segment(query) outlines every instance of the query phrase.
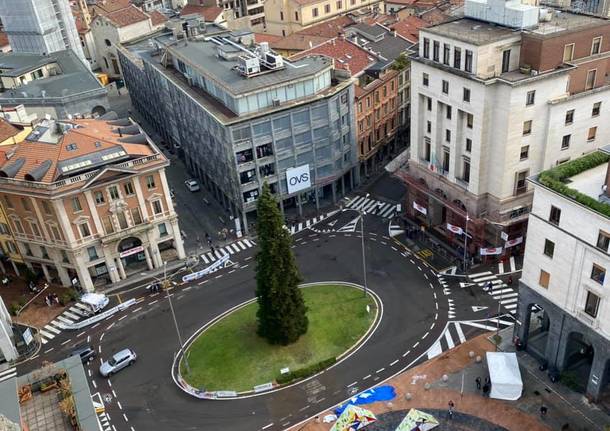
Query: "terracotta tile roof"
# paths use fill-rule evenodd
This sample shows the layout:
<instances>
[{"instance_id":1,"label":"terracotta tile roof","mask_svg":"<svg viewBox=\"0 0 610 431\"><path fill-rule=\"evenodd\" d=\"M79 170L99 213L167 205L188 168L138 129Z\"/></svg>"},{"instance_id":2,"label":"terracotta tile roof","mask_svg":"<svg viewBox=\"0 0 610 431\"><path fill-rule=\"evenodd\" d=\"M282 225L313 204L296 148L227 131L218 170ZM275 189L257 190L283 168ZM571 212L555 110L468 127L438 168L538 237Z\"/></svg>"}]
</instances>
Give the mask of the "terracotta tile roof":
<instances>
[{"instance_id":1,"label":"terracotta tile roof","mask_svg":"<svg viewBox=\"0 0 610 431\"><path fill-rule=\"evenodd\" d=\"M306 35L295 33L286 37L282 37L276 42L270 43L270 47L274 49L301 51L309 49L316 46L329 40L329 37Z\"/></svg>"},{"instance_id":2,"label":"terracotta tile roof","mask_svg":"<svg viewBox=\"0 0 610 431\"><path fill-rule=\"evenodd\" d=\"M282 36L274 35L266 33L254 33L255 41L256 43L267 42L271 43L276 42L284 38Z\"/></svg>"},{"instance_id":3,"label":"terracotta tile roof","mask_svg":"<svg viewBox=\"0 0 610 431\"><path fill-rule=\"evenodd\" d=\"M120 135L111 131L117 127L113 126L102 120L73 120L72 123L81 126L70 129L55 143L25 140L15 146L16 150L10 161L3 163L3 167L12 163L20 158L25 158L25 163L13 178L24 179L27 174L47 160L51 161L51 166L40 181L49 183L56 181L62 174L58 167L58 163L63 162L115 148L122 148L126 153L134 158L144 157L155 153L154 148L147 144L124 143L119 141ZM111 160L106 164L110 165L115 163Z\"/></svg>"},{"instance_id":4,"label":"terracotta tile roof","mask_svg":"<svg viewBox=\"0 0 610 431\"><path fill-rule=\"evenodd\" d=\"M7 34L4 32L0 31L0 47L8 46L9 44L9 42Z\"/></svg>"},{"instance_id":5,"label":"terracotta tile roof","mask_svg":"<svg viewBox=\"0 0 610 431\"><path fill-rule=\"evenodd\" d=\"M169 20L168 19L168 18L157 10L154 10L148 14L150 16L151 22L153 26L157 26L162 24Z\"/></svg>"},{"instance_id":6,"label":"terracotta tile roof","mask_svg":"<svg viewBox=\"0 0 610 431\"><path fill-rule=\"evenodd\" d=\"M361 21L369 25L373 25L377 23L388 26L389 25L397 21L397 19L395 16L383 14L377 14L365 18Z\"/></svg>"},{"instance_id":7,"label":"terracotta tile roof","mask_svg":"<svg viewBox=\"0 0 610 431\"><path fill-rule=\"evenodd\" d=\"M181 16L193 14L198 14L203 17L206 22L212 22L217 19L219 15L223 13L223 8L215 6L203 6L190 4L186 4L180 12Z\"/></svg>"},{"instance_id":8,"label":"terracotta tile roof","mask_svg":"<svg viewBox=\"0 0 610 431\"><path fill-rule=\"evenodd\" d=\"M148 20L148 16L141 10L134 5L130 5L129 7L117 10L113 12L106 14L106 17L118 27L123 27L143 21Z\"/></svg>"},{"instance_id":9,"label":"terracotta tile roof","mask_svg":"<svg viewBox=\"0 0 610 431\"><path fill-rule=\"evenodd\" d=\"M454 19L449 15L436 8L434 8L427 11L425 11L419 14L419 17L426 22L431 26L437 25Z\"/></svg>"},{"instance_id":10,"label":"terracotta tile roof","mask_svg":"<svg viewBox=\"0 0 610 431\"><path fill-rule=\"evenodd\" d=\"M0 118L0 142L2 142L16 135L21 132L21 130L2 118Z\"/></svg>"},{"instance_id":11,"label":"terracotta tile roof","mask_svg":"<svg viewBox=\"0 0 610 431\"><path fill-rule=\"evenodd\" d=\"M423 20L415 16L410 16L401 20L390 26L391 29L401 36L414 43L417 43L419 36L419 30L430 26L430 24Z\"/></svg>"},{"instance_id":12,"label":"terracotta tile roof","mask_svg":"<svg viewBox=\"0 0 610 431\"><path fill-rule=\"evenodd\" d=\"M131 2L130 0L97 0L94 5L89 7L92 14L104 15L108 13L123 9L130 6Z\"/></svg>"},{"instance_id":13,"label":"terracotta tile roof","mask_svg":"<svg viewBox=\"0 0 610 431\"><path fill-rule=\"evenodd\" d=\"M299 53L291 57L291 59L299 59L309 55L316 54L323 55L335 59L335 69L344 70L349 71L352 76L358 75L368 67L379 60L374 57L368 52L362 48L344 39L336 38L328 41L315 47Z\"/></svg>"},{"instance_id":14,"label":"terracotta tile roof","mask_svg":"<svg viewBox=\"0 0 610 431\"><path fill-rule=\"evenodd\" d=\"M298 34L302 34L323 37L333 38L338 36L343 33L344 28L355 23L353 19L348 16L339 16L339 17L307 28L299 31Z\"/></svg>"}]
</instances>

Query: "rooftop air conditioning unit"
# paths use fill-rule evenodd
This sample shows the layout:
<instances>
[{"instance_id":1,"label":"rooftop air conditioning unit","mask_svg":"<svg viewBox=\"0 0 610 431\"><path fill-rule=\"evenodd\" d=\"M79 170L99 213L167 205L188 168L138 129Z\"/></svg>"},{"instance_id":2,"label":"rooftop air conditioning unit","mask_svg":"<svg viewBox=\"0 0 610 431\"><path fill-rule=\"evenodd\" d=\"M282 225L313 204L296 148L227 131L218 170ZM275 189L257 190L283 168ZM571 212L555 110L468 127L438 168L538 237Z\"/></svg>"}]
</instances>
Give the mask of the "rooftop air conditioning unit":
<instances>
[{"instance_id":1,"label":"rooftop air conditioning unit","mask_svg":"<svg viewBox=\"0 0 610 431\"><path fill-rule=\"evenodd\" d=\"M275 108L276 107L280 106L281 103L279 99L274 99L272 100L272 104Z\"/></svg>"}]
</instances>

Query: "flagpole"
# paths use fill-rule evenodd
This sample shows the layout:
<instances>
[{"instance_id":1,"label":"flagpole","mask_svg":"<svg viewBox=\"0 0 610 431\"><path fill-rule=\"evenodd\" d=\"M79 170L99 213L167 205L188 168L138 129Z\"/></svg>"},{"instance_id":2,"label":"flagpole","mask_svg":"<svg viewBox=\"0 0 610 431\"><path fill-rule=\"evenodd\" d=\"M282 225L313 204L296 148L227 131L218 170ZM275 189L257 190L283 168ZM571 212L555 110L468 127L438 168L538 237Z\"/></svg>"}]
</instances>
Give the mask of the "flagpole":
<instances>
[{"instance_id":1,"label":"flagpole","mask_svg":"<svg viewBox=\"0 0 610 431\"><path fill-rule=\"evenodd\" d=\"M466 212L466 221L465 225L464 242L464 246L463 265L463 269L465 273L466 271L466 259L467 247L468 227L468 220L469 222L468 212Z\"/></svg>"}]
</instances>

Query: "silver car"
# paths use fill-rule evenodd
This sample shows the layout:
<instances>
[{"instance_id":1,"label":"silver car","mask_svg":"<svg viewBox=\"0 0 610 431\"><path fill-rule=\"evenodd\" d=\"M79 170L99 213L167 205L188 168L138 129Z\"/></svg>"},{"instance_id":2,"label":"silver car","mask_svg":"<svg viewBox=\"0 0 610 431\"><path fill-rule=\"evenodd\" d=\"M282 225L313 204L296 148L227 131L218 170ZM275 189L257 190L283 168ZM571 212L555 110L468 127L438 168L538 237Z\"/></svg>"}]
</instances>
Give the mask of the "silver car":
<instances>
[{"instance_id":1,"label":"silver car","mask_svg":"<svg viewBox=\"0 0 610 431\"><path fill-rule=\"evenodd\" d=\"M133 364L137 358L137 355L130 349L125 349L116 353L107 361L103 362L99 369L100 373L103 377L107 377L112 375L129 365Z\"/></svg>"}]
</instances>

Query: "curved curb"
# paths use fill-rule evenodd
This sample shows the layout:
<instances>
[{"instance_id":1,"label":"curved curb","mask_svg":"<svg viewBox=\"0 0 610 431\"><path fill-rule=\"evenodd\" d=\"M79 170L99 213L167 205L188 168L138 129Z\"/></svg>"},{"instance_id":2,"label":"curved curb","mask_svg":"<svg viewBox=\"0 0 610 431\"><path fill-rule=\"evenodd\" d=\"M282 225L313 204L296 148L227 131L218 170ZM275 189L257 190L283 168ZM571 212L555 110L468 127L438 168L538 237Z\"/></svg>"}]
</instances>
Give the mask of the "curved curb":
<instances>
[{"instance_id":1,"label":"curved curb","mask_svg":"<svg viewBox=\"0 0 610 431\"><path fill-rule=\"evenodd\" d=\"M351 356L364 346L376 331L383 317L383 303L378 295L370 287L367 291L368 295L374 300L377 306L374 320L372 324L364 334L348 349L336 357L337 361L329 367L317 373L305 378L284 386L273 387L268 390L257 392L253 390L241 392L225 391L221 391L207 392L198 390L189 385L182 377L180 370L180 363L187 349L198 336L228 315L256 301L256 297L241 303L219 314L193 333L185 342L182 348L175 354L171 370L172 381L184 392L191 396L199 399L214 400L233 400L249 398L265 395L283 390L303 383L318 376L340 364ZM365 289L361 285L354 283L338 281L326 281L322 282L305 283L298 286L301 288L322 285L336 284L355 288L361 290ZM220 396L218 394L223 392L227 393Z\"/></svg>"}]
</instances>

